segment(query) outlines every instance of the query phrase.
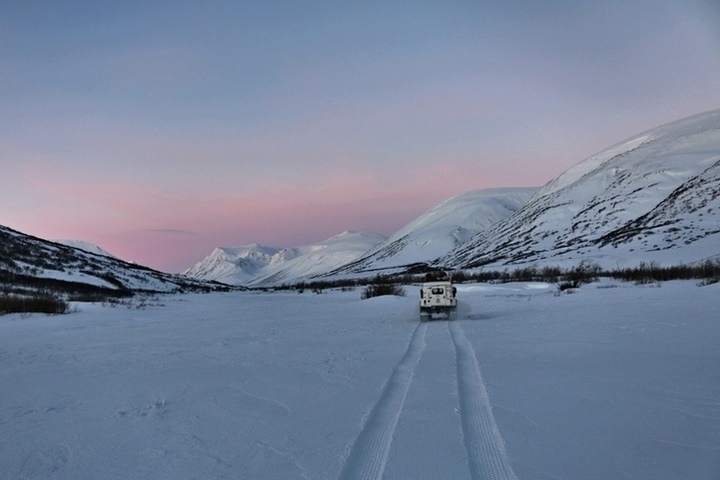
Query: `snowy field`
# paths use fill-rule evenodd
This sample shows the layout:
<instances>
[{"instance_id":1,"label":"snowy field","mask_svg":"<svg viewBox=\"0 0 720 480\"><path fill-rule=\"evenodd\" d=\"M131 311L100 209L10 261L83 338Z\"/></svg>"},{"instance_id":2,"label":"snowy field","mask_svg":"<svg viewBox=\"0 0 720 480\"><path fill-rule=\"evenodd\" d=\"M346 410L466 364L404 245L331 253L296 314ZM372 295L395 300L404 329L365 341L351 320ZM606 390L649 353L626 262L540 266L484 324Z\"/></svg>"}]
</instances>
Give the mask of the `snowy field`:
<instances>
[{"instance_id":1,"label":"snowy field","mask_svg":"<svg viewBox=\"0 0 720 480\"><path fill-rule=\"evenodd\" d=\"M583 286L577 293L557 295L555 286L546 284L460 285L461 312L457 321L418 322L417 287L407 287L407 296L360 300L360 291L314 293L235 293L161 297L161 305L132 309L82 304L78 312L64 316L0 316L0 479L355 479L649 479L720 479L720 285L699 287L693 282L668 282L659 287L605 282Z\"/></svg>"}]
</instances>

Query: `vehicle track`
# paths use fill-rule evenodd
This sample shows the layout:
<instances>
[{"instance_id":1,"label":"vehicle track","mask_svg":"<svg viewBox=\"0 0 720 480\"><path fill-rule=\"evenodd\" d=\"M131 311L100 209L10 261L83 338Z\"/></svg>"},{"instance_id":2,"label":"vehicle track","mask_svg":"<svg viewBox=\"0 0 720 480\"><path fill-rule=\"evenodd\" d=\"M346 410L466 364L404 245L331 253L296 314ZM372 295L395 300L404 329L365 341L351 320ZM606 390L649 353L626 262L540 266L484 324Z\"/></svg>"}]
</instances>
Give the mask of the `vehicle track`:
<instances>
[{"instance_id":1,"label":"vehicle track","mask_svg":"<svg viewBox=\"0 0 720 480\"><path fill-rule=\"evenodd\" d=\"M471 480L517 480L506 453L503 439L493 415L487 391L481 375L475 352L458 321L446 322L454 351L461 426ZM404 355L393 370L352 447L338 480L379 480L383 476L396 429L416 367L426 346L425 340L429 322L421 322L414 330Z\"/></svg>"},{"instance_id":2,"label":"vehicle track","mask_svg":"<svg viewBox=\"0 0 720 480\"><path fill-rule=\"evenodd\" d=\"M355 441L344 466L339 476L339 480L379 480L383 475L394 434L412 378L413 373L425 347L425 337L427 329L427 322L422 322L415 328L404 355L392 372L379 398L375 404L362 429Z\"/></svg>"},{"instance_id":3,"label":"vehicle track","mask_svg":"<svg viewBox=\"0 0 720 480\"><path fill-rule=\"evenodd\" d=\"M458 393L464 444L467 452L470 472L472 480L518 480L512 469L505 450L504 441L494 418L490 402L473 347L467 339L459 322L453 321L447 323L454 347L456 359Z\"/></svg>"}]
</instances>

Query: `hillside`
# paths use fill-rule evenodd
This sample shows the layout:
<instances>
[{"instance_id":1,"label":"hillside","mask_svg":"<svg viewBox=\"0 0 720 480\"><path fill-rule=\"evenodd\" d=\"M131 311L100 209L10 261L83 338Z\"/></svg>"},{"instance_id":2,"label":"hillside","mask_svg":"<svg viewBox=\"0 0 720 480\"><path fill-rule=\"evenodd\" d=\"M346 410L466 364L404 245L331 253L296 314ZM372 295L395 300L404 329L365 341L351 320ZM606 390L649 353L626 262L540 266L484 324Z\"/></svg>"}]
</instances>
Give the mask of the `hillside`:
<instances>
[{"instance_id":1,"label":"hillside","mask_svg":"<svg viewBox=\"0 0 720 480\"><path fill-rule=\"evenodd\" d=\"M0 285L5 293L19 294L40 290L48 290L73 294L86 293L117 293L130 294L134 292L167 292L208 290L217 289L218 285L181 276L163 273L138 265L125 262L115 258L89 252L82 249L29 236L0 225Z\"/></svg>"},{"instance_id":2,"label":"hillside","mask_svg":"<svg viewBox=\"0 0 720 480\"><path fill-rule=\"evenodd\" d=\"M81 240L63 239L51 239L52 242L61 244L82 250L91 253L108 257L118 258L113 255L97 245L93 244L93 243Z\"/></svg>"},{"instance_id":3,"label":"hillside","mask_svg":"<svg viewBox=\"0 0 720 480\"><path fill-rule=\"evenodd\" d=\"M355 261L332 272L328 275L339 275L377 273L390 273L424 265L446 254L517 211L537 192L538 188L506 188L504 189L483 189L460 194L436 205Z\"/></svg>"},{"instance_id":4,"label":"hillside","mask_svg":"<svg viewBox=\"0 0 720 480\"><path fill-rule=\"evenodd\" d=\"M513 215L449 253L434 264L439 267L464 268L528 264L572 264L589 258L608 269L646 262L655 262L661 265L695 262L720 255L720 111L713 111L667 124L631 138L585 160L548 183L522 208Z\"/></svg>"},{"instance_id":5,"label":"hillside","mask_svg":"<svg viewBox=\"0 0 720 480\"><path fill-rule=\"evenodd\" d=\"M208 256L186 271L185 275L200 279L213 280L233 285L268 286L327 278L374 276L379 273L392 273L416 267L421 268L457 247L494 224L511 215L526 203L538 188L508 188L471 191L446 200L435 206L388 238L375 234L355 232L345 232L319 243L288 249L282 249L254 244L236 247L218 247Z\"/></svg>"}]
</instances>

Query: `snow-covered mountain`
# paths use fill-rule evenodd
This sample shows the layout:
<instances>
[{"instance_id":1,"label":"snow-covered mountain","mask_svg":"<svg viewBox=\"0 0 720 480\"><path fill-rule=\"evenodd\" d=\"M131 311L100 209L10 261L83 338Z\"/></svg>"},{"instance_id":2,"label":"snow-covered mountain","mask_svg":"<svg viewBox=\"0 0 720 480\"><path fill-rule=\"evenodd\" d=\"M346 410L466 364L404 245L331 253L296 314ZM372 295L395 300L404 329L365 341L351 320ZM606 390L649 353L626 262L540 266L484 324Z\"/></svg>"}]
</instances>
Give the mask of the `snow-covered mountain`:
<instances>
[{"instance_id":1,"label":"snow-covered mountain","mask_svg":"<svg viewBox=\"0 0 720 480\"><path fill-rule=\"evenodd\" d=\"M75 248L80 249L93 254L114 258L116 257L100 247L90 242L85 241L81 240L61 239L56 239L52 242L58 243Z\"/></svg>"},{"instance_id":2,"label":"snow-covered mountain","mask_svg":"<svg viewBox=\"0 0 720 480\"><path fill-rule=\"evenodd\" d=\"M285 283L294 283L331 270L353 261L387 238L375 233L347 231L321 242L287 249L282 249L254 244L236 247L218 247L207 257L183 273L196 279L213 280L232 285L273 285Z\"/></svg>"},{"instance_id":3,"label":"snow-covered mountain","mask_svg":"<svg viewBox=\"0 0 720 480\"><path fill-rule=\"evenodd\" d=\"M398 269L406 269L414 265L429 263L446 254L469 240L477 234L484 231L494 224L510 216L528 202L538 188L507 188L503 189L483 189L460 194L438 204L404 227L357 260L334 271L331 275L374 273L389 273Z\"/></svg>"},{"instance_id":4,"label":"snow-covered mountain","mask_svg":"<svg viewBox=\"0 0 720 480\"><path fill-rule=\"evenodd\" d=\"M186 271L184 275L194 278L218 281L230 285L241 285L249 283L273 262L273 256L280 253L282 249L253 244L234 247L219 247L214 250L205 258Z\"/></svg>"},{"instance_id":5,"label":"snow-covered mountain","mask_svg":"<svg viewBox=\"0 0 720 480\"><path fill-rule=\"evenodd\" d=\"M654 261L661 265L689 263L720 255L720 111L712 111L661 126L631 138L585 160L548 183L525 206L510 217L444 256L436 265L457 268L520 264L567 264L590 258L606 268L615 268L646 261Z\"/></svg>"},{"instance_id":6,"label":"snow-covered mountain","mask_svg":"<svg viewBox=\"0 0 720 480\"><path fill-rule=\"evenodd\" d=\"M637 265L641 262L655 262L660 265L686 264L720 256L720 110L694 116L652 129L609 148L579 163L538 190L533 188L480 190L462 194L440 203L387 239L346 243L348 233L318 244L283 250L255 245L219 249L185 273L194 277L242 285L267 285L296 282L301 280L363 277L409 271L419 268L465 269L522 264L572 266L584 260L592 260L608 269Z\"/></svg>"},{"instance_id":7,"label":"snow-covered mountain","mask_svg":"<svg viewBox=\"0 0 720 480\"><path fill-rule=\"evenodd\" d=\"M134 292L140 291L161 292L171 292L189 290L211 290L218 287L207 282L157 271L139 265L128 263L110 256L95 254L75 247L30 236L0 225L0 286L11 292L20 293L43 289L69 293L92 290Z\"/></svg>"}]
</instances>

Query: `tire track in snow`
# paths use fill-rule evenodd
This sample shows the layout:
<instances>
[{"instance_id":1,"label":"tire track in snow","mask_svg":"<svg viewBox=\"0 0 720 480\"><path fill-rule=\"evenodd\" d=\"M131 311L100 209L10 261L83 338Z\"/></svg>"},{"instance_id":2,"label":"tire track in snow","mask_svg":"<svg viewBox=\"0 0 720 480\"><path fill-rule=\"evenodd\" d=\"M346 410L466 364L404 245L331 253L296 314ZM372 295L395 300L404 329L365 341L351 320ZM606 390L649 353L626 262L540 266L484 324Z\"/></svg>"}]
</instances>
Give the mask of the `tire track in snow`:
<instances>
[{"instance_id":1,"label":"tire track in snow","mask_svg":"<svg viewBox=\"0 0 720 480\"><path fill-rule=\"evenodd\" d=\"M421 322L414 330L405 353L391 374L381 394L354 443L346 462L338 478L340 480L378 480L382 478L389 453L393 437L413 375L414 370L420 358L425 347L425 337L427 329L427 322Z\"/></svg>"},{"instance_id":2,"label":"tire track in snow","mask_svg":"<svg viewBox=\"0 0 720 480\"><path fill-rule=\"evenodd\" d=\"M457 383L464 444L467 452L470 471L472 480L517 480L506 453L503 439L495 421L486 388L481 375L474 349L466 337L458 321L450 321L448 327L455 349L457 373Z\"/></svg>"}]
</instances>

